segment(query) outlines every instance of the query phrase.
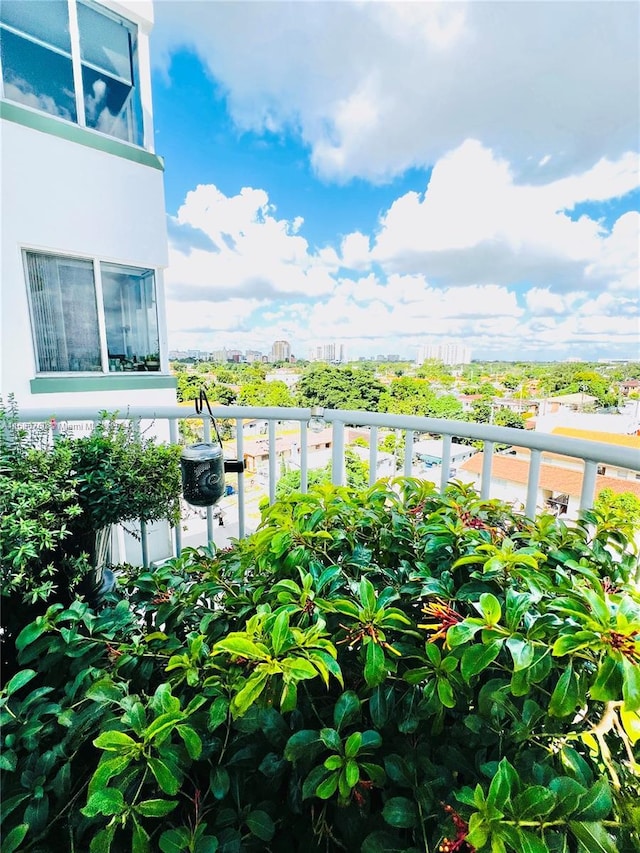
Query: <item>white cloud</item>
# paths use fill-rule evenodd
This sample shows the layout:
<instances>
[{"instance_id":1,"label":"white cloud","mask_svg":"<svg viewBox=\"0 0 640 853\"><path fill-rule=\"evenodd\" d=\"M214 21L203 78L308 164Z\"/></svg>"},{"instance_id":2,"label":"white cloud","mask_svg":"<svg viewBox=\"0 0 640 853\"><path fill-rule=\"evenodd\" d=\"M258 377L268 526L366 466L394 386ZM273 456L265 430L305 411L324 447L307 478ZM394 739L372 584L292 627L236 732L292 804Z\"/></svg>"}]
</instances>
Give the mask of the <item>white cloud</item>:
<instances>
[{"instance_id":1,"label":"white cloud","mask_svg":"<svg viewBox=\"0 0 640 853\"><path fill-rule=\"evenodd\" d=\"M632 213L620 219L609 238L598 223L584 215L574 222L565 211L586 199L603 199L625 193L639 185L636 155L626 154L614 162L602 160L585 172L544 184L534 185L517 182L508 163L475 140L466 140L462 145L447 154L435 164L427 191L422 195L412 191L396 200L383 218L371 255L388 270L420 269L451 284L493 280L505 285L515 281L548 282L548 286L560 290L601 287L603 275L610 275L614 268L624 285L630 267L637 269L637 224Z\"/></svg>"},{"instance_id":2,"label":"white cloud","mask_svg":"<svg viewBox=\"0 0 640 853\"><path fill-rule=\"evenodd\" d=\"M287 297L304 295L308 297L331 293L333 281L320 258L311 254L306 240L297 234L302 224L300 216L291 221L276 219L266 191L260 189L244 188L235 196L227 197L213 185L201 185L188 194L177 215L178 225L202 232L212 245L208 248L195 248L197 241L193 241L187 252L183 243L174 241L170 248L170 261L167 273L167 287L170 295L176 294L222 298L238 295L262 298Z\"/></svg>"},{"instance_id":3,"label":"white cloud","mask_svg":"<svg viewBox=\"0 0 640 853\"><path fill-rule=\"evenodd\" d=\"M637 144L639 95L636 4L603 0L558 3L450 2L230 3L196 3L165 0L157 3L153 43L156 60L167 68L171 51L184 44L195 48L227 95L230 111L240 129L279 131L292 128L311 149L312 162L322 176L345 181L354 175L382 181L412 166L428 166L471 135L504 155L518 173L537 181L585 170L605 154L612 161Z\"/></svg>"}]
</instances>

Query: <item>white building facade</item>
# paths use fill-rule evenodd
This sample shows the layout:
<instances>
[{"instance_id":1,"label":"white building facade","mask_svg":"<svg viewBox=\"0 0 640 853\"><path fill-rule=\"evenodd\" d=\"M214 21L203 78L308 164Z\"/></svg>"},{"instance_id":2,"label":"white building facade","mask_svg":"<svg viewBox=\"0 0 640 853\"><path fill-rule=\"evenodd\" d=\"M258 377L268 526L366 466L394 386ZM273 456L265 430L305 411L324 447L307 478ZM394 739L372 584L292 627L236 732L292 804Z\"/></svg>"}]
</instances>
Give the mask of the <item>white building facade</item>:
<instances>
[{"instance_id":1,"label":"white building facade","mask_svg":"<svg viewBox=\"0 0 640 853\"><path fill-rule=\"evenodd\" d=\"M96 406L111 411L130 404L159 405L175 403L175 382L169 373L162 270L168 265L162 160L154 153L148 37L154 21L150 0L102 0L101 4L83 0L4 0L0 6L1 43L2 241L0 308L0 395L15 394L19 408L50 408L54 417L56 406Z\"/></svg>"},{"instance_id":2,"label":"white building facade","mask_svg":"<svg viewBox=\"0 0 640 853\"><path fill-rule=\"evenodd\" d=\"M458 343L454 342L450 343L430 344L419 347L416 357L416 364L421 365L427 360L433 359L440 361L445 365L451 366L467 364L471 364L471 350L468 346Z\"/></svg>"}]
</instances>

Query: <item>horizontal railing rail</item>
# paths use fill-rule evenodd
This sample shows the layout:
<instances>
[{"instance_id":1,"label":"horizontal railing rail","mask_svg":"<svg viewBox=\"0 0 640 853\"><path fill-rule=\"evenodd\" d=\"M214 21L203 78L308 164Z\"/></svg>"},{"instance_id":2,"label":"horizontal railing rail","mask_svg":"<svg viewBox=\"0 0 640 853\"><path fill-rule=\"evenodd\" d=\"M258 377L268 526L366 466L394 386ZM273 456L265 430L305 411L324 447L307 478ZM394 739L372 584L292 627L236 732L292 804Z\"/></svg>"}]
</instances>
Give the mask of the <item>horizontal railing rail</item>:
<instances>
[{"instance_id":1,"label":"horizontal railing rail","mask_svg":"<svg viewBox=\"0 0 640 853\"><path fill-rule=\"evenodd\" d=\"M375 482L378 456L377 439L379 429L403 431L405 454L403 473L411 475L414 437L417 433L443 436L443 447L440 486L442 491L450 479L452 438L468 439L483 442L483 457L480 486L481 498L491 497L493 455L497 444L529 449L530 453L525 513L529 518L536 513L542 453L557 454L581 461L583 469L580 509L589 509L594 501L598 465L605 465L640 472L640 452L629 447L494 425L409 415L325 409L319 413L319 419L332 427L331 453L333 482L339 486L345 482L345 427L370 428L369 480ZM300 431L300 455L301 491L307 491L309 446L307 425L313 414L318 420L318 411L307 408L212 406L215 418L236 421L236 458L244 459L244 423L249 420L267 421L268 461L268 494L270 502L274 501L277 478L276 427L279 422L298 422ZM169 423L169 441L179 443L178 421L193 419L202 420L204 441L211 441L211 426L208 412L198 414L192 409L177 405L156 407L134 406L108 413L118 418ZM20 410L20 422L55 422L58 430L63 423L99 421L103 413L95 408L85 407L43 408ZM238 529L240 538L246 535L244 480L238 476ZM213 537L213 517L210 507L207 513L207 534L210 541ZM180 531L176 530L176 552L181 551Z\"/></svg>"}]
</instances>

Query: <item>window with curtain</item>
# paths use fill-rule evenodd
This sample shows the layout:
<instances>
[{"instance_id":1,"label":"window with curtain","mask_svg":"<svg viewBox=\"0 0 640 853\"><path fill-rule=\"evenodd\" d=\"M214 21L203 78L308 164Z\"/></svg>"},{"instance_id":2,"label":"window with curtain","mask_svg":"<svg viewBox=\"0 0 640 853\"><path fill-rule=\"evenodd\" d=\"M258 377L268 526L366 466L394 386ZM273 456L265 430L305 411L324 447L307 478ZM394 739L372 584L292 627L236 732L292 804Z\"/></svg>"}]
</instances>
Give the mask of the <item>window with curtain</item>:
<instances>
[{"instance_id":1,"label":"window with curtain","mask_svg":"<svg viewBox=\"0 0 640 853\"><path fill-rule=\"evenodd\" d=\"M76 6L80 42L71 39L68 0L1 0L0 5L0 55L2 63L3 97L86 126L137 145L143 145L143 126L138 77L137 26L95 3L77 1ZM82 84L77 91L73 80L82 78Z\"/></svg>"},{"instance_id":2,"label":"window with curtain","mask_svg":"<svg viewBox=\"0 0 640 853\"><path fill-rule=\"evenodd\" d=\"M26 251L25 258L37 368L39 373L55 372L156 371L160 370L159 351L159 337L154 274L152 270L105 263L94 269L94 261ZM102 288L102 302L97 301L96 272L100 273ZM106 337L103 343L101 327ZM103 364L103 352L108 354Z\"/></svg>"}]
</instances>

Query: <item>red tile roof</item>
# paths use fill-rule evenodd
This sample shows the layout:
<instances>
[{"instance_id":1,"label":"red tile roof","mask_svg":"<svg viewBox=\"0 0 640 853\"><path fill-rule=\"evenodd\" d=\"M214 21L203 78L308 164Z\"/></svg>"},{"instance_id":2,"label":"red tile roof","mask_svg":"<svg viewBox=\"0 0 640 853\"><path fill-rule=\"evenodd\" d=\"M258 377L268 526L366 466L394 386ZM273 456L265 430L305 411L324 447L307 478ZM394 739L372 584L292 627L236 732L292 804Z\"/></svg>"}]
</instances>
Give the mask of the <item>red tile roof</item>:
<instances>
[{"instance_id":1,"label":"red tile roof","mask_svg":"<svg viewBox=\"0 0 640 853\"><path fill-rule=\"evenodd\" d=\"M583 476L581 471L574 471L555 465L549 465L541 464L540 469L539 488L557 492L580 496ZM493 456L492 471L492 478L526 485L528 481L529 465L528 461L498 454ZM596 479L596 494L606 488L611 490L616 494L630 492L640 498L640 480L628 480L620 478L598 475ZM482 470L483 453L478 453L460 465L459 469L475 474L480 474Z\"/></svg>"}]
</instances>

